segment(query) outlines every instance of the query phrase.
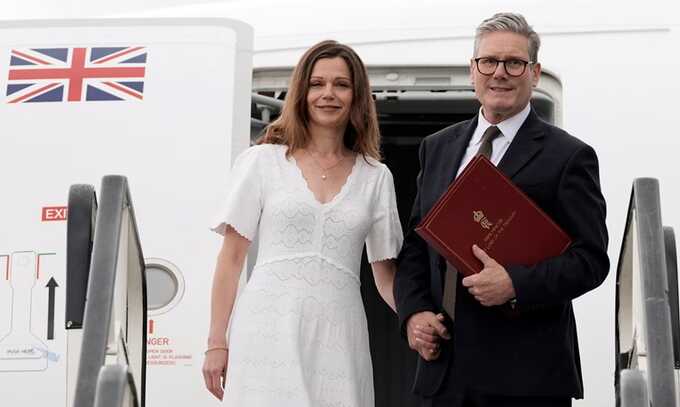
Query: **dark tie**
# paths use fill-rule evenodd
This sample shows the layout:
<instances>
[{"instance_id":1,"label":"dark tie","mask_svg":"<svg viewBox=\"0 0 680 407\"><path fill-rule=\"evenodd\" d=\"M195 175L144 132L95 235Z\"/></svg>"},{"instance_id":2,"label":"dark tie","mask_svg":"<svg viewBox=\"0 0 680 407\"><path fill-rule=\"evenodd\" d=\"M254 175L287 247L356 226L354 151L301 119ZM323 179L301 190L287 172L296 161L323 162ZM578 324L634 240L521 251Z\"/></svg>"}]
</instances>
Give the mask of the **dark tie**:
<instances>
[{"instance_id":1,"label":"dark tie","mask_svg":"<svg viewBox=\"0 0 680 407\"><path fill-rule=\"evenodd\" d=\"M492 153L492 141L502 134L501 133L497 126L490 126L482 135L481 143L477 154L485 156L487 159L491 159Z\"/></svg>"},{"instance_id":2,"label":"dark tie","mask_svg":"<svg viewBox=\"0 0 680 407\"><path fill-rule=\"evenodd\" d=\"M456 292L457 271L455 267L447 262L445 277L442 305L444 309L452 320L454 319ZM501 133L497 126L491 126L486 129L482 136L481 143L477 153L477 155L482 155L489 159L491 158L492 152L492 141L502 134Z\"/></svg>"}]
</instances>

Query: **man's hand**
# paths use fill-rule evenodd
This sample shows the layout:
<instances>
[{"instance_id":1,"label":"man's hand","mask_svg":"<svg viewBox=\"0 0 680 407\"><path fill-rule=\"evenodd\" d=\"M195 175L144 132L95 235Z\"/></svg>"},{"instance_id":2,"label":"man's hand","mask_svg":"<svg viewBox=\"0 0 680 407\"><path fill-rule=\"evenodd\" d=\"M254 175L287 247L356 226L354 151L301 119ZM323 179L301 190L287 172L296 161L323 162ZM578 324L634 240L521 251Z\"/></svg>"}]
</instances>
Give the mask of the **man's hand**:
<instances>
[{"instance_id":1,"label":"man's hand","mask_svg":"<svg viewBox=\"0 0 680 407\"><path fill-rule=\"evenodd\" d=\"M442 322L445 317L441 314L435 314L429 311L424 311L412 315L407 322L407 334L409 347L418 352L423 359L430 361L437 359L440 353L440 341L442 338L448 340L451 338L447 329Z\"/></svg>"},{"instance_id":2,"label":"man's hand","mask_svg":"<svg viewBox=\"0 0 680 407\"><path fill-rule=\"evenodd\" d=\"M500 305L515 297L515 291L512 281L504 267L499 264L484 251L476 245L473 245L472 249L475 256L482 262L484 267L480 273L469 276L462 280L463 285L468 288L469 293L479 302L485 306Z\"/></svg>"}]
</instances>

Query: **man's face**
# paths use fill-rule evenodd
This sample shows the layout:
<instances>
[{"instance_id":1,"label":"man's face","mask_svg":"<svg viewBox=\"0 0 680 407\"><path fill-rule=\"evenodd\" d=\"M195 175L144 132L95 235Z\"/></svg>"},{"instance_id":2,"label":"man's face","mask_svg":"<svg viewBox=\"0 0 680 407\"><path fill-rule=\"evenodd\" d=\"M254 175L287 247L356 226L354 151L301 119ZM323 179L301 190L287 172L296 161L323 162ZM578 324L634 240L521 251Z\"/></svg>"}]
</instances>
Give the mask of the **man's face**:
<instances>
[{"instance_id":1,"label":"man's face","mask_svg":"<svg viewBox=\"0 0 680 407\"><path fill-rule=\"evenodd\" d=\"M493 124L498 123L520 112L527 104L531 96L532 88L537 85L540 74L540 63L527 65L525 71L518 77L509 76L506 71L503 63L499 63L494 72L488 76L479 72L473 58L470 67L471 80L474 86L476 95L482 105L484 117ZM502 61L516 59L526 61L530 61L528 49L528 38L516 33L502 31L487 33L481 38L476 58L486 57Z\"/></svg>"}]
</instances>

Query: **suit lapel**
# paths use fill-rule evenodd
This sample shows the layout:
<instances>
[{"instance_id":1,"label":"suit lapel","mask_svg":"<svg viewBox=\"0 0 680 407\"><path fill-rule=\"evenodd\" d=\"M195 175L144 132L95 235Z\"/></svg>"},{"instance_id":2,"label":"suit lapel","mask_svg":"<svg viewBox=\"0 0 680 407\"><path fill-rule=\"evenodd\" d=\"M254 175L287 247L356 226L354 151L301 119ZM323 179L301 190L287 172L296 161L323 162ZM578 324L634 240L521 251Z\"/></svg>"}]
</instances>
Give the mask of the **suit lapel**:
<instances>
[{"instance_id":1,"label":"suit lapel","mask_svg":"<svg viewBox=\"0 0 680 407\"><path fill-rule=\"evenodd\" d=\"M452 137L446 149L445 153L450 159L448 167L450 172L448 178L444 177L441 177L447 181L441 192L442 194L455 179L457 174L463 157L477 125L478 118L476 115L462 130L456 137Z\"/></svg>"},{"instance_id":2,"label":"suit lapel","mask_svg":"<svg viewBox=\"0 0 680 407\"><path fill-rule=\"evenodd\" d=\"M424 208L428 212L435 203L445 192L449 186L454 180L467 146L476 126L477 122L476 117L459 128L450 130L443 142L439 145L434 147L436 150L432 156L434 160L432 172L436 176L428 180L429 186Z\"/></svg>"},{"instance_id":3,"label":"suit lapel","mask_svg":"<svg viewBox=\"0 0 680 407\"><path fill-rule=\"evenodd\" d=\"M532 109L529 115L521 127L497 167L507 176L511 178L518 172L543 148L544 126L541 120Z\"/></svg>"}]
</instances>

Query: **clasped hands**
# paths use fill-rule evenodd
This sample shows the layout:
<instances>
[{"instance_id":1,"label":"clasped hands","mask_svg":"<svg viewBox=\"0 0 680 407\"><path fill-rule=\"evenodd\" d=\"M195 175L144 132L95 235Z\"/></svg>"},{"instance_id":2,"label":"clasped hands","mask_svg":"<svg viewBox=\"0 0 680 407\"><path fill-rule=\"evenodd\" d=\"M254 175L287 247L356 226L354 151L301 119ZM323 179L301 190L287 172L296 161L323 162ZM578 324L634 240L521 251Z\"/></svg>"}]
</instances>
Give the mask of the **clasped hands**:
<instances>
[{"instance_id":1,"label":"clasped hands","mask_svg":"<svg viewBox=\"0 0 680 407\"><path fill-rule=\"evenodd\" d=\"M420 356L427 361L431 361L438 358L441 350L440 343L441 339L450 340L451 336L443 323L445 316L440 313L435 315L432 311L424 311L413 314L408 320L407 325L407 335L409 347L419 353Z\"/></svg>"},{"instance_id":2,"label":"clasped hands","mask_svg":"<svg viewBox=\"0 0 680 407\"><path fill-rule=\"evenodd\" d=\"M504 267L498 263L483 250L477 246L473 245L473 254L483 263L483 269L478 273L464 278L461 283L467 288L469 293L483 306L502 305L516 296L512 281ZM407 335L410 348L418 352L422 358L428 361L436 360L440 356L441 340L450 340L451 336L443 323L445 316L441 314L435 314L430 311L422 311L411 316L407 323Z\"/></svg>"}]
</instances>

